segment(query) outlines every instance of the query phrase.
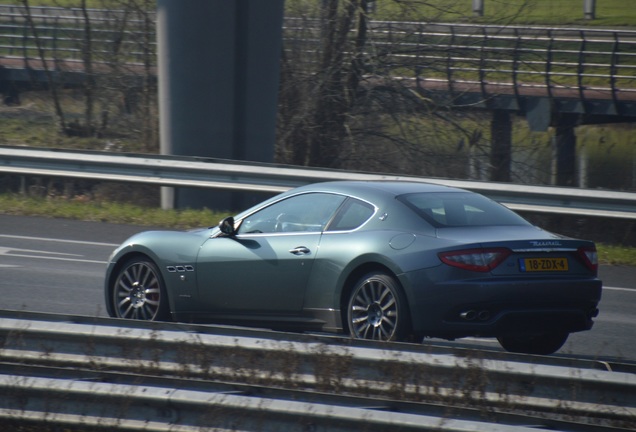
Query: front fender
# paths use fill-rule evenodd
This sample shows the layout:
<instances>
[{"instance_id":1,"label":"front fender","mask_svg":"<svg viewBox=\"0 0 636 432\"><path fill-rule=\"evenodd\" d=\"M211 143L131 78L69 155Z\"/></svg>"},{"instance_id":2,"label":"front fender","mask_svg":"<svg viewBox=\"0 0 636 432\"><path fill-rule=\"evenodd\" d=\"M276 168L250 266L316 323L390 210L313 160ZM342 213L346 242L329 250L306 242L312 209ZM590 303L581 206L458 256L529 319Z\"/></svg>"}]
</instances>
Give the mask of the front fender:
<instances>
[{"instance_id":1,"label":"front fender","mask_svg":"<svg viewBox=\"0 0 636 432\"><path fill-rule=\"evenodd\" d=\"M107 311L110 316L114 316L114 308L112 302L112 287L118 274L129 259L142 256L148 258L156 264L164 281L171 312L175 314L184 309L189 309L196 304L197 283L196 274L196 261L201 245L209 236L207 232L153 231L148 231L134 235L124 242L111 254L106 271L104 291Z\"/></svg>"}]
</instances>

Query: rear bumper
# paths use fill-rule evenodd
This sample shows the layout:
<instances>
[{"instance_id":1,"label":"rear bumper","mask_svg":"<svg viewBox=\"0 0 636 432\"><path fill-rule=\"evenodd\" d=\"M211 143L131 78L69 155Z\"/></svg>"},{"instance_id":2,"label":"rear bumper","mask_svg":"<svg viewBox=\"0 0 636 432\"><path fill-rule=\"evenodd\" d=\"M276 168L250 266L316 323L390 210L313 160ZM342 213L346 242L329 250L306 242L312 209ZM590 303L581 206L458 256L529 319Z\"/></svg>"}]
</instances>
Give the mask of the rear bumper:
<instances>
[{"instance_id":1,"label":"rear bumper","mask_svg":"<svg viewBox=\"0 0 636 432\"><path fill-rule=\"evenodd\" d=\"M473 319L450 313L433 335L440 337L454 338L468 336L476 336L491 337L509 334L525 334L563 332L570 333L592 329L593 319L599 312L595 305L585 305L569 307L565 305L556 305L552 306L543 304L534 305L530 304L522 308L512 305L501 305L497 312L491 314L491 305L483 305L484 309Z\"/></svg>"},{"instance_id":2,"label":"rear bumper","mask_svg":"<svg viewBox=\"0 0 636 432\"><path fill-rule=\"evenodd\" d=\"M414 332L426 336L449 338L456 338L468 336L481 336L488 337L510 334L559 331L568 333L592 329L593 319L598 313L597 307L601 297L602 282L596 278L576 279L542 279L522 280L493 278L465 280L446 283L414 285L410 293L411 318Z\"/></svg>"}]
</instances>

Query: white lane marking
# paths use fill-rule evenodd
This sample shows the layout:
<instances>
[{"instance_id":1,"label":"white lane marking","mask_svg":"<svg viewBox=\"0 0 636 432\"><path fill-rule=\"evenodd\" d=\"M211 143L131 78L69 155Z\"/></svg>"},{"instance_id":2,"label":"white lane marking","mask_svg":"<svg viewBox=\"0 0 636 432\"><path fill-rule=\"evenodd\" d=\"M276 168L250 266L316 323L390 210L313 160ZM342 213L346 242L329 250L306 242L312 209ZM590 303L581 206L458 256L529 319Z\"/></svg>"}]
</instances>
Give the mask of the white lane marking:
<instances>
[{"instance_id":1,"label":"white lane marking","mask_svg":"<svg viewBox=\"0 0 636 432\"><path fill-rule=\"evenodd\" d=\"M19 268L23 266L16 265L4 264L0 264L0 268Z\"/></svg>"},{"instance_id":2,"label":"white lane marking","mask_svg":"<svg viewBox=\"0 0 636 432\"><path fill-rule=\"evenodd\" d=\"M0 246L0 256L23 258L42 259L82 263L107 264L107 261L96 260L80 259L85 255L51 251L28 249ZM115 244L59 239L8 235L0 234L0 238L9 238L16 239L64 243L113 247L119 246ZM11 266L14 267L22 267L20 266Z\"/></svg>"},{"instance_id":3,"label":"white lane marking","mask_svg":"<svg viewBox=\"0 0 636 432\"><path fill-rule=\"evenodd\" d=\"M636 293L636 288L629 288L617 287L603 286L604 291L605 290L624 291L628 292L632 292Z\"/></svg>"},{"instance_id":4,"label":"white lane marking","mask_svg":"<svg viewBox=\"0 0 636 432\"><path fill-rule=\"evenodd\" d=\"M16 248L8 247L4 247L0 246L0 255L19 256L13 253L14 252L31 253L45 255L59 255L74 256L78 257L83 255L66 253L51 251L37 250Z\"/></svg>"},{"instance_id":5,"label":"white lane marking","mask_svg":"<svg viewBox=\"0 0 636 432\"><path fill-rule=\"evenodd\" d=\"M38 237L22 236L12 235L0 234L0 238L20 239L25 240L43 241L65 243L91 245L110 247L118 247L120 244L105 243L99 242L82 241L63 239L46 238Z\"/></svg>"},{"instance_id":6,"label":"white lane marking","mask_svg":"<svg viewBox=\"0 0 636 432\"><path fill-rule=\"evenodd\" d=\"M15 254L5 255L5 256L25 258L42 259L50 260L65 261L84 263L107 264L108 262L106 261L90 260L74 258L69 258L57 257L47 256L27 255Z\"/></svg>"}]
</instances>

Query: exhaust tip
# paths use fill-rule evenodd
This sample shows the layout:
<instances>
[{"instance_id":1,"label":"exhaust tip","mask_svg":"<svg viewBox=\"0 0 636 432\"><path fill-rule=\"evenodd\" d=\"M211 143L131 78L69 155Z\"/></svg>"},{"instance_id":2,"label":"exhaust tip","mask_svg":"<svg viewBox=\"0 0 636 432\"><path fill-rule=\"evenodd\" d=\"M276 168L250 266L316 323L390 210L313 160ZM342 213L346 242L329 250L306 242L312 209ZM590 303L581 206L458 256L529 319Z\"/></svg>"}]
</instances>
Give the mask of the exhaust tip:
<instances>
[{"instance_id":1,"label":"exhaust tip","mask_svg":"<svg viewBox=\"0 0 636 432\"><path fill-rule=\"evenodd\" d=\"M470 311L465 311L460 313L459 316L463 319L467 321L472 321L476 319L478 315L476 311L474 310L468 310Z\"/></svg>"},{"instance_id":2,"label":"exhaust tip","mask_svg":"<svg viewBox=\"0 0 636 432\"><path fill-rule=\"evenodd\" d=\"M490 320L491 316L492 316L490 311L486 310L483 310L478 313L478 319L481 321L486 321Z\"/></svg>"}]
</instances>

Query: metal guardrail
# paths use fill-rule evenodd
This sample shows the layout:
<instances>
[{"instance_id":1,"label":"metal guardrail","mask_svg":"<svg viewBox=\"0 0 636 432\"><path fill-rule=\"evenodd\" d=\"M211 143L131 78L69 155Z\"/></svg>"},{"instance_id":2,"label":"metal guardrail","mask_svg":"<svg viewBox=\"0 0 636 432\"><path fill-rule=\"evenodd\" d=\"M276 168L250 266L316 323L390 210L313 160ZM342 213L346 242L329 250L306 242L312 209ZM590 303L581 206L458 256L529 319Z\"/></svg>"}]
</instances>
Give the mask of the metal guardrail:
<instances>
[{"instance_id":1,"label":"metal guardrail","mask_svg":"<svg viewBox=\"0 0 636 432\"><path fill-rule=\"evenodd\" d=\"M457 187L481 193L515 210L520 211L613 218L636 219L636 193L614 191L457 180L396 175L353 172L280 165L187 157L131 154L115 154L104 152L58 150L0 146L0 173L37 176L90 179L94 180L151 184L161 186L215 188L256 192L277 193L302 185L322 181L349 180L403 180L433 183Z\"/></svg>"},{"instance_id":2,"label":"metal guardrail","mask_svg":"<svg viewBox=\"0 0 636 432\"><path fill-rule=\"evenodd\" d=\"M176 430L184 432L198 432L202 430L245 431L265 432L303 430L338 432L364 430L369 432L390 430L411 431L431 431L448 432L471 429L476 427L495 432L536 432L535 428L507 426L481 421L470 421L351 407L221 393L213 393L206 390L184 390L180 388L148 386L137 384L126 384L94 383L50 378L22 377L17 382L10 377L0 375L0 388L6 393L15 394L15 407L0 408L0 419L11 422L51 425L58 428L68 427L107 430L161 432Z\"/></svg>"},{"instance_id":3,"label":"metal guardrail","mask_svg":"<svg viewBox=\"0 0 636 432\"><path fill-rule=\"evenodd\" d=\"M441 431L482 430L520 432L541 429L569 431L618 431L636 428L636 373L601 370L602 363L547 357L513 355L421 345L357 341L329 336L290 334L241 328L130 321L71 316L0 311L0 419L109 427L119 423L127 431L143 426L149 430L204 427L246 430L275 430L284 426L309 427L313 430L386 430L390 426L399 430L432 430Z\"/></svg>"}]
</instances>

